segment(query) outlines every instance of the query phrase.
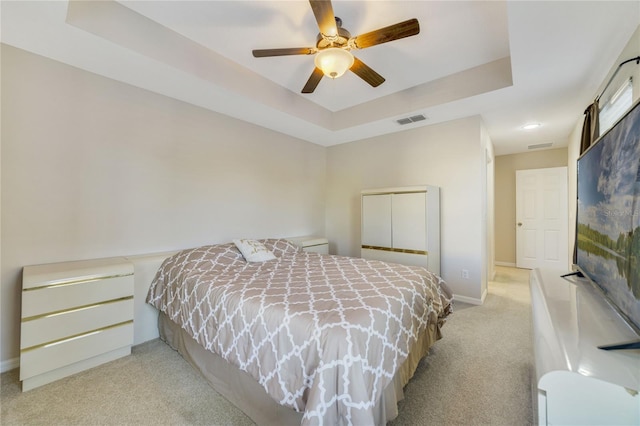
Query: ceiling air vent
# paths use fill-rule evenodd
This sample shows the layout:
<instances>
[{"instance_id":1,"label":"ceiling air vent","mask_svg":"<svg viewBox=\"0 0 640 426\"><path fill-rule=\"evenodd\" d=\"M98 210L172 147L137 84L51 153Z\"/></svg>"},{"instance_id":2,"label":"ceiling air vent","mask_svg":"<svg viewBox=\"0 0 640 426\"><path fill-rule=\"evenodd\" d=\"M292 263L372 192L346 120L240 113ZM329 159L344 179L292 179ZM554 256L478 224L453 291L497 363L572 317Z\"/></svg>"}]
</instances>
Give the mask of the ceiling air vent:
<instances>
[{"instance_id":1,"label":"ceiling air vent","mask_svg":"<svg viewBox=\"0 0 640 426\"><path fill-rule=\"evenodd\" d=\"M404 125L409 124L415 122L422 121L427 119L427 117L421 114L396 120L397 124Z\"/></svg>"},{"instance_id":2,"label":"ceiling air vent","mask_svg":"<svg viewBox=\"0 0 640 426\"><path fill-rule=\"evenodd\" d=\"M545 148L551 147L554 144L552 143L544 143L540 144L530 145L528 147L529 150Z\"/></svg>"}]
</instances>

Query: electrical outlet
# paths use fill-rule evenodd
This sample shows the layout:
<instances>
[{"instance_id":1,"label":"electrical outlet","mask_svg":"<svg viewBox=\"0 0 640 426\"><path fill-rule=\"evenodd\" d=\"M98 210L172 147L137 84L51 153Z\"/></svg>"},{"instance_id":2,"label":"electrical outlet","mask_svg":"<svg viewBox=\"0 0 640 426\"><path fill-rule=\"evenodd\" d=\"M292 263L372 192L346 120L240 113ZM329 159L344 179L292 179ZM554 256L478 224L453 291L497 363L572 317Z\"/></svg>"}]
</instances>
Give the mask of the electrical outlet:
<instances>
[{"instance_id":1,"label":"electrical outlet","mask_svg":"<svg viewBox=\"0 0 640 426\"><path fill-rule=\"evenodd\" d=\"M463 269L462 268L461 273L462 278L467 279L469 279L469 271L467 269Z\"/></svg>"}]
</instances>

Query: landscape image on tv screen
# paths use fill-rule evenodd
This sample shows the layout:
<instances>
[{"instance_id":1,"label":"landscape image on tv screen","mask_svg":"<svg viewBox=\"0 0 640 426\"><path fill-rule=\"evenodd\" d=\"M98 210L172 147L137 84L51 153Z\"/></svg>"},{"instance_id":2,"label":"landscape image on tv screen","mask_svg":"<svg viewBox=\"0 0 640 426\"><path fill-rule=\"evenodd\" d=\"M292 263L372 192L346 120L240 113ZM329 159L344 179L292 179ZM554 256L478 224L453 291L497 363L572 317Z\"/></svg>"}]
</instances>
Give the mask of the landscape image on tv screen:
<instances>
[{"instance_id":1,"label":"landscape image on tv screen","mask_svg":"<svg viewBox=\"0 0 640 426\"><path fill-rule=\"evenodd\" d=\"M635 327L637 332L640 327L640 161L640 107L637 105L578 160L577 260L579 269L601 287L610 299Z\"/></svg>"}]
</instances>

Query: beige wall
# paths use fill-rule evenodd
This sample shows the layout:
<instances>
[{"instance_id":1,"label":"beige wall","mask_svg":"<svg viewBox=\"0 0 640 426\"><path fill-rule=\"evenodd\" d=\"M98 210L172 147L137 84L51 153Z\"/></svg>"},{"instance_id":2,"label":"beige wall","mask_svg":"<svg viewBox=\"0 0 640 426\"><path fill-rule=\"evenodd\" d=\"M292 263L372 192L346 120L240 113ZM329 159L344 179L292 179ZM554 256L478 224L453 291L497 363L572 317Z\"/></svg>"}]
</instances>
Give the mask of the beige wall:
<instances>
[{"instance_id":1,"label":"beige wall","mask_svg":"<svg viewBox=\"0 0 640 426\"><path fill-rule=\"evenodd\" d=\"M360 256L360 192L364 189L428 184L441 187L441 273L459 299L477 302L481 300L486 289L487 230L487 215L485 207L487 172L487 155L493 155L488 135L482 135L482 122L478 116L424 127L398 133L330 147L327 156L327 169L326 228L333 252L344 255ZM468 269L470 277L464 280L461 276L461 269Z\"/></svg>"},{"instance_id":2,"label":"beige wall","mask_svg":"<svg viewBox=\"0 0 640 426\"><path fill-rule=\"evenodd\" d=\"M576 177L577 173L576 164L579 152L583 117L581 114L573 131L568 137L568 148L503 156L496 157L495 181L495 221L496 225L495 240L495 261L499 264L515 264L516 260L515 245L515 170L567 166L569 179L568 186L569 218L569 224L575 224ZM596 93L592 94L594 98L601 93L605 85L622 61L640 56L640 26L639 26L618 58L612 66L610 71ZM634 100L640 99L640 67L633 62L621 68L602 99L608 98L608 93L616 88L629 77L633 77L633 92ZM575 238L575 228L569 225L569 253L573 253L573 242Z\"/></svg>"},{"instance_id":3,"label":"beige wall","mask_svg":"<svg viewBox=\"0 0 640 426\"><path fill-rule=\"evenodd\" d=\"M568 171L569 177L569 193L570 207L577 198L577 160L580 154L580 146L583 117L581 117L570 136L568 149L569 167ZM603 95L602 100L606 100L612 92L616 90L622 83L630 77L633 77L633 98L636 103L640 98L640 66L633 61L621 67L607 90ZM594 98L602 93L606 84L618 68L619 64L628 59L640 56L640 25L636 30L625 47L622 52L612 66L606 78L602 83L597 92L593 96ZM575 228L570 227L569 239L570 253L573 253L573 249L575 238ZM569 213L570 224L575 223L576 219L575 214L575 209L570 208Z\"/></svg>"},{"instance_id":4,"label":"beige wall","mask_svg":"<svg viewBox=\"0 0 640 426\"><path fill-rule=\"evenodd\" d=\"M495 262L500 265L516 265L516 191L515 174L516 170L523 170L567 166L567 148L555 149L500 156L495 157Z\"/></svg>"},{"instance_id":5,"label":"beige wall","mask_svg":"<svg viewBox=\"0 0 640 426\"><path fill-rule=\"evenodd\" d=\"M489 134L485 126L481 125L481 134L482 146L486 148L484 153L486 166L485 173L485 181L486 195L484 202L483 210L486 215L484 222L486 223L485 231L486 247L486 255L482 265L486 268L485 274L491 281L495 275L495 159L493 145ZM488 291L487 282L483 284L483 294Z\"/></svg>"},{"instance_id":6,"label":"beige wall","mask_svg":"<svg viewBox=\"0 0 640 426\"><path fill-rule=\"evenodd\" d=\"M2 114L1 215L2 219L1 278L1 359L4 365L19 355L21 266L32 264L154 252L228 241L235 237L293 236L324 232L325 216L326 149L322 147L95 75L3 44L2 49Z\"/></svg>"},{"instance_id":7,"label":"beige wall","mask_svg":"<svg viewBox=\"0 0 640 426\"><path fill-rule=\"evenodd\" d=\"M236 236L257 237L325 233L332 243L332 250L341 254L359 254L359 201L354 213L354 197L362 188L427 183L442 187L442 271L458 296L479 302L486 293L488 248L486 190L482 182L490 182L491 142L478 116L327 149L114 81L7 46L2 46L2 193L1 308L1 358L4 368L18 356L21 266L32 264L160 251L226 241ZM463 267L471 272L468 281L460 278Z\"/></svg>"}]
</instances>

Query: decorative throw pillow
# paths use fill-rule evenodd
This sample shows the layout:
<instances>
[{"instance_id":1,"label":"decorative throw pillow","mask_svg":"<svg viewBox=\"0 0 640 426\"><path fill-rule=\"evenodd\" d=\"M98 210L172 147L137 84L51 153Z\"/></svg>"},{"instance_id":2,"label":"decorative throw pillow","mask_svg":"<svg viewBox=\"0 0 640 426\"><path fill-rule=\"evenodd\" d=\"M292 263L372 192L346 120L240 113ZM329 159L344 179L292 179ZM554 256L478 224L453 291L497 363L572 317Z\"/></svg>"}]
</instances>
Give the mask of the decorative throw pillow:
<instances>
[{"instance_id":1,"label":"decorative throw pillow","mask_svg":"<svg viewBox=\"0 0 640 426\"><path fill-rule=\"evenodd\" d=\"M255 240L247 239L234 239L233 242L242 254L246 261L253 262L261 262L274 259L277 257L270 251L260 242Z\"/></svg>"},{"instance_id":2,"label":"decorative throw pillow","mask_svg":"<svg viewBox=\"0 0 640 426\"><path fill-rule=\"evenodd\" d=\"M302 248L285 239L261 239L260 242L264 244L266 248L272 252L277 258L287 255L293 254L298 252L303 251Z\"/></svg>"}]
</instances>

